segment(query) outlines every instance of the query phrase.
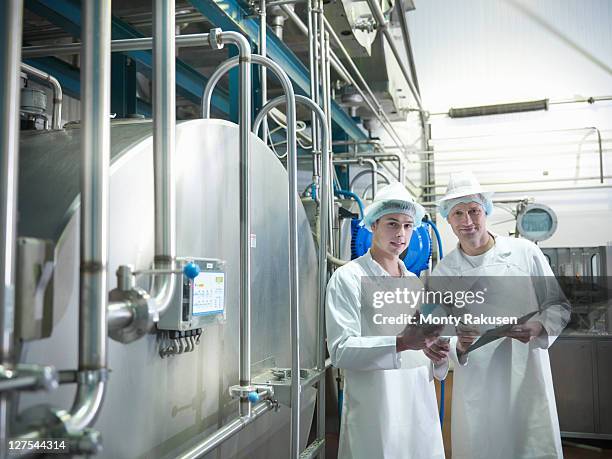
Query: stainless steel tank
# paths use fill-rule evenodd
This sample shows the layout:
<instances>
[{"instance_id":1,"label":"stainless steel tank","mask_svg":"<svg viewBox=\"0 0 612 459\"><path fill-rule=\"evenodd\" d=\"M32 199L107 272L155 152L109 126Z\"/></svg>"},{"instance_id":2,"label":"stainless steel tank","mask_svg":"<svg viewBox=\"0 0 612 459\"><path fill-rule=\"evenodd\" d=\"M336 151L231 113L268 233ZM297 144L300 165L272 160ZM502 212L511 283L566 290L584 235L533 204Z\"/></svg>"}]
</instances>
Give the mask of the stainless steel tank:
<instances>
[{"instance_id":1,"label":"stainless steel tank","mask_svg":"<svg viewBox=\"0 0 612 459\"><path fill-rule=\"evenodd\" d=\"M221 120L193 120L177 125L176 169L177 193L177 256L226 259L226 321L204 327L201 342L194 352L163 359L159 357L155 333L127 345L109 341L110 378L104 404L94 428L103 434L103 458L147 458L170 457L237 415L237 403L228 396L228 387L238 382L239 223L238 210L238 126ZM55 132L25 132L20 135L19 235L55 240L54 309L54 329L51 338L24 344L21 361L53 365L60 369L77 368L77 315L79 255L79 206L80 130L78 126ZM252 253L252 363L253 377L270 367L290 367L288 271L288 200L286 171L272 152L254 135L252 139ZM132 264L138 269L148 268L153 258L153 187L152 124L148 121L112 123L112 156L110 192L109 291L116 283L113 274L120 264ZM288 456L289 410L283 406L279 413L270 412L206 457L284 458ZM304 210L298 205L300 281L301 367L315 367L317 270L315 246ZM42 403L69 410L75 389L70 383L52 393L22 394L19 410ZM314 389L304 390L300 443L305 447L314 408ZM139 285L147 288L149 279L139 278Z\"/></svg>"}]
</instances>

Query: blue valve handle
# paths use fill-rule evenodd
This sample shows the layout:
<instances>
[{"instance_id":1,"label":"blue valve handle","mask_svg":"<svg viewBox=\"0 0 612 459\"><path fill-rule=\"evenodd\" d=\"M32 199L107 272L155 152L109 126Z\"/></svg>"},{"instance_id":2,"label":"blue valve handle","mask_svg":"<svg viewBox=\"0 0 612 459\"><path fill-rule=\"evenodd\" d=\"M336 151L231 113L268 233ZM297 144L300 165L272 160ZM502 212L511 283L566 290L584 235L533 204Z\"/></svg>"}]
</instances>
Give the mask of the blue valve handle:
<instances>
[{"instance_id":1,"label":"blue valve handle","mask_svg":"<svg viewBox=\"0 0 612 459\"><path fill-rule=\"evenodd\" d=\"M195 279L193 278L197 277L200 272L200 267L196 263L190 262L186 264L185 264L183 268L183 274L190 279Z\"/></svg>"},{"instance_id":2,"label":"blue valve handle","mask_svg":"<svg viewBox=\"0 0 612 459\"><path fill-rule=\"evenodd\" d=\"M258 393L254 391L250 392L249 392L247 397L249 401L253 404L254 404L258 403L261 399Z\"/></svg>"}]
</instances>

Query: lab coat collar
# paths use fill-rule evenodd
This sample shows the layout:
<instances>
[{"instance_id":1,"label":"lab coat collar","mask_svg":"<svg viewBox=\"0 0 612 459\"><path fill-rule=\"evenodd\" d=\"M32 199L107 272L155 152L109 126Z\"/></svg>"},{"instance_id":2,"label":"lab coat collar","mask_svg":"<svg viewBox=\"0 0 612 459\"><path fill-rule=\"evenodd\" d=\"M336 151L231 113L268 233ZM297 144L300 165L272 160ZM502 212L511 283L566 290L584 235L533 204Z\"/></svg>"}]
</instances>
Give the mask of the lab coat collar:
<instances>
[{"instance_id":1,"label":"lab coat collar","mask_svg":"<svg viewBox=\"0 0 612 459\"><path fill-rule=\"evenodd\" d=\"M376 273L376 275L383 276L389 276L391 275L371 256L371 252L370 248L364 256L369 264ZM408 271L404 263L399 259L399 265L402 272L402 277L407 277L413 274L409 271Z\"/></svg>"},{"instance_id":2,"label":"lab coat collar","mask_svg":"<svg viewBox=\"0 0 612 459\"><path fill-rule=\"evenodd\" d=\"M511 255L512 251L512 247L509 243L507 238L499 235L491 231L488 231L491 236L495 238L495 245L490 249L493 253L496 261L500 261L506 259ZM453 257L448 260L450 267L459 269L461 266L461 259L463 253L459 242L457 242L456 249L456 257Z\"/></svg>"}]
</instances>

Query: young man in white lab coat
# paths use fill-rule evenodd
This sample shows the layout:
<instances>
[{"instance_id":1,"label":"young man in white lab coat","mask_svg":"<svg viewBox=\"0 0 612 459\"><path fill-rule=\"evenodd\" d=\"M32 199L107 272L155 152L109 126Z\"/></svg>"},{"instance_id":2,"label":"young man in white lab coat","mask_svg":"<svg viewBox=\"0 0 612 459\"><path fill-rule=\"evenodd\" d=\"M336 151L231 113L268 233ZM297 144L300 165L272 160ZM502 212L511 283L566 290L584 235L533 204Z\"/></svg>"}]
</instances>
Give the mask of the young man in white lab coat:
<instances>
[{"instance_id":1,"label":"young man in white lab coat","mask_svg":"<svg viewBox=\"0 0 612 459\"><path fill-rule=\"evenodd\" d=\"M421 223L425 210L416 203L401 184L395 183L381 189L372 204L366 208L364 222L373 233L372 247L367 254L339 268L328 283L326 307L327 341L332 364L344 370L345 381L339 447L339 459L444 459L444 452L433 377L444 378L448 369L448 345L437 341L436 333L427 334L422 327L408 326L397 336L372 336L361 317L360 291L362 276L417 277L408 271L399 256L409 245L413 227ZM438 364L434 366L421 350L428 347L428 356Z\"/></svg>"},{"instance_id":2,"label":"young man in white lab coat","mask_svg":"<svg viewBox=\"0 0 612 459\"><path fill-rule=\"evenodd\" d=\"M567 305L549 308L546 314L538 314L523 325L515 325L506 336L477 349L466 356L462 355L473 338L452 338L450 355L455 364L452 399L452 459L554 459L562 457L560 433L547 348L552 344L569 319ZM491 193L484 192L473 174L466 172L451 175L447 191L439 205L442 216L447 219L459 241L458 246L437 264L433 276L499 276L499 282L509 281L509 276L554 276L541 250L529 240L497 236L487 230L486 218L492 211Z\"/></svg>"}]
</instances>

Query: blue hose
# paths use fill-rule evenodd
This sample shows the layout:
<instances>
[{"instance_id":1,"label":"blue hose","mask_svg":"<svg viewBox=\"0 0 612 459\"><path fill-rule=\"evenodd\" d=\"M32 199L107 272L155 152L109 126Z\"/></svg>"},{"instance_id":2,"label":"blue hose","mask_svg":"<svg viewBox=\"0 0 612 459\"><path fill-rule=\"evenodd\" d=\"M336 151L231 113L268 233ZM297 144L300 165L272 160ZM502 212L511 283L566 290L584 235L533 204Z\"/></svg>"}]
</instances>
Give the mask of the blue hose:
<instances>
[{"instance_id":1,"label":"blue hose","mask_svg":"<svg viewBox=\"0 0 612 459\"><path fill-rule=\"evenodd\" d=\"M445 380L440 381L440 405L439 416L441 425L443 425L444 418L445 392ZM441 237L436 225L430 220L424 220L432 229L436 237L437 242L438 246L439 256L440 260L443 259L443 253Z\"/></svg>"},{"instance_id":2,"label":"blue hose","mask_svg":"<svg viewBox=\"0 0 612 459\"><path fill-rule=\"evenodd\" d=\"M335 189L334 192L337 195L339 195L351 198L355 200L358 204L360 209L361 219L365 218L364 217L364 207L362 202L358 195L350 191L338 189Z\"/></svg>"}]
</instances>

